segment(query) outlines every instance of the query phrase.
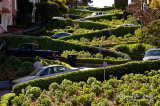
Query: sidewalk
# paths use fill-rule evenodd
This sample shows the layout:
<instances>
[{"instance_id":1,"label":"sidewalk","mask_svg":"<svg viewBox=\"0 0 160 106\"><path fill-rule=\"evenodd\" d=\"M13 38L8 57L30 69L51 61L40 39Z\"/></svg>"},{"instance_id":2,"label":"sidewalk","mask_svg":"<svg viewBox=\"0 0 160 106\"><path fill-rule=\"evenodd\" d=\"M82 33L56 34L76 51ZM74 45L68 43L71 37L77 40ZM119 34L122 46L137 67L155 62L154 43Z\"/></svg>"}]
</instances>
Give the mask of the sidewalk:
<instances>
[{"instance_id":1,"label":"sidewalk","mask_svg":"<svg viewBox=\"0 0 160 106\"><path fill-rule=\"evenodd\" d=\"M11 92L10 83L9 81L0 81L0 99L1 97L2 96L7 93L10 93Z\"/></svg>"}]
</instances>

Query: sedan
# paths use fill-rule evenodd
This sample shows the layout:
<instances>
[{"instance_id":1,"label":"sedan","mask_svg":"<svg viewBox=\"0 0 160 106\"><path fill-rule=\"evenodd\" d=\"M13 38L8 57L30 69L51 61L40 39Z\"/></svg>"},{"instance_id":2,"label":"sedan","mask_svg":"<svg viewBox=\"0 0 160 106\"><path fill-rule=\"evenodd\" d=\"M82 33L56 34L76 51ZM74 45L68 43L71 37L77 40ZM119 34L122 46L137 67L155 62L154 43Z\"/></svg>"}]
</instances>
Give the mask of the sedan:
<instances>
[{"instance_id":1,"label":"sedan","mask_svg":"<svg viewBox=\"0 0 160 106\"><path fill-rule=\"evenodd\" d=\"M47 77L55 75L64 73L74 71L80 70L77 68L69 68L65 66L61 65L49 65L51 66L46 66L41 68L38 70L33 71L29 76L24 77L14 80L11 82L11 86L12 86L19 83L25 82L36 79L41 78Z\"/></svg>"},{"instance_id":2,"label":"sedan","mask_svg":"<svg viewBox=\"0 0 160 106\"><path fill-rule=\"evenodd\" d=\"M51 38L56 38L54 39L67 36L73 35L70 33L57 33L53 35L52 34Z\"/></svg>"},{"instance_id":3,"label":"sedan","mask_svg":"<svg viewBox=\"0 0 160 106\"><path fill-rule=\"evenodd\" d=\"M158 48L154 48L156 49L150 49L146 51L146 53L143 58L143 61L150 60L156 60L160 59L160 49Z\"/></svg>"}]
</instances>

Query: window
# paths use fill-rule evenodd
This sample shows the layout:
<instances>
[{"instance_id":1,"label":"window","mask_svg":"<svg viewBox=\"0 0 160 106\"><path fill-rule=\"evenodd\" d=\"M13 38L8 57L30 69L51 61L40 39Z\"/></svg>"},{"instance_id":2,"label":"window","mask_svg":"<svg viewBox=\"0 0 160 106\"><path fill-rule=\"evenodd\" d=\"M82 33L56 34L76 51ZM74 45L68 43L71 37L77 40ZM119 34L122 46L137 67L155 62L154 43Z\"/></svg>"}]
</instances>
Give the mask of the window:
<instances>
[{"instance_id":1,"label":"window","mask_svg":"<svg viewBox=\"0 0 160 106\"><path fill-rule=\"evenodd\" d=\"M41 76L46 75L53 74L54 73L52 68L50 67L48 68L46 68L41 74Z\"/></svg>"},{"instance_id":2,"label":"window","mask_svg":"<svg viewBox=\"0 0 160 106\"><path fill-rule=\"evenodd\" d=\"M59 72L66 71L66 68L61 66L58 66L53 68L54 72Z\"/></svg>"}]
</instances>

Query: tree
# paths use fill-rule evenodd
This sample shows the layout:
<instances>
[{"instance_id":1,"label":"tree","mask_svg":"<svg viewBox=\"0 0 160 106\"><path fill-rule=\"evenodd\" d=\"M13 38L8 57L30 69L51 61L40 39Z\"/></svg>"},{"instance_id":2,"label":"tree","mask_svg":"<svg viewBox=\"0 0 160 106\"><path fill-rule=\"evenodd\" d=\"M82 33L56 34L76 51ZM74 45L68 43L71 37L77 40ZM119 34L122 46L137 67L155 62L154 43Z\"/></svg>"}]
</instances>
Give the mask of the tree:
<instances>
[{"instance_id":1,"label":"tree","mask_svg":"<svg viewBox=\"0 0 160 106\"><path fill-rule=\"evenodd\" d=\"M114 5L116 9L120 9L124 10L127 5L128 7L128 0L114 0Z\"/></svg>"},{"instance_id":2,"label":"tree","mask_svg":"<svg viewBox=\"0 0 160 106\"><path fill-rule=\"evenodd\" d=\"M142 1L140 0L132 0L132 3L128 6L126 7L127 11L131 12L136 18L139 18L139 20L143 20L141 24L144 26L147 26L150 22L158 19L160 15L160 5L157 4L160 3L159 0L152 0L150 4L148 4L149 6L150 7L146 10L142 9ZM144 0L143 4L147 4L145 0Z\"/></svg>"},{"instance_id":3,"label":"tree","mask_svg":"<svg viewBox=\"0 0 160 106\"><path fill-rule=\"evenodd\" d=\"M33 3L30 3L29 0L18 0L17 5L18 10L17 15L17 22L16 20L17 24L25 26L29 26L31 24L32 18L32 17L31 13L32 15Z\"/></svg>"},{"instance_id":4,"label":"tree","mask_svg":"<svg viewBox=\"0 0 160 106\"><path fill-rule=\"evenodd\" d=\"M140 39L144 41L146 43L150 43L148 44L159 46L160 44L160 19L153 21L149 24L143 29L143 33Z\"/></svg>"},{"instance_id":5,"label":"tree","mask_svg":"<svg viewBox=\"0 0 160 106\"><path fill-rule=\"evenodd\" d=\"M50 23L47 22L51 22L53 16L62 16L64 14L68 13L69 10L67 6L64 4L66 2L63 0L51 0L48 2L40 2L35 4L36 8L37 8L37 12L40 16L41 17L42 25L48 26L46 25Z\"/></svg>"}]
</instances>

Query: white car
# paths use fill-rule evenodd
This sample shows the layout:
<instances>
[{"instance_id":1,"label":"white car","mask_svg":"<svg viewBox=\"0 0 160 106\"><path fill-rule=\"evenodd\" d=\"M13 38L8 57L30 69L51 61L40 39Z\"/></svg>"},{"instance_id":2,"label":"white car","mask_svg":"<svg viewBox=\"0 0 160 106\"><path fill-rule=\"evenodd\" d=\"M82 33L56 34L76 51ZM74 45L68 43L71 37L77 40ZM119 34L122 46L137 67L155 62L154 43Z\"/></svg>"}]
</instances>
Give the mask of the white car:
<instances>
[{"instance_id":1,"label":"white car","mask_svg":"<svg viewBox=\"0 0 160 106\"><path fill-rule=\"evenodd\" d=\"M104 12L95 12L93 13L89 16L84 18L88 18L98 16L111 15L111 13L105 14L102 13Z\"/></svg>"},{"instance_id":2,"label":"white car","mask_svg":"<svg viewBox=\"0 0 160 106\"><path fill-rule=\"evenodd\" d=\"M58 19L61 20L66 18L63 17L54 17L51 19Z\"/></svg>"},{"instance_id":3,"label":"white car","mask_svg":"<svg viewBox=\"0 0 160 106\"><path fill-rule=\"evenodd\" d=\"M120 25L117 25L117 27L124 26L137 26L134 24L124 24Z\"/></svg>"},{"instance_id":4,"label":"white car","mask_svg":"<svg viewBox=\"0 0 160 106\"><path fill-rule=\"evenodd\" d=\"M158 49L154 48L156 49L151 49L147 50L143 58L143 61L150 60L156 60L160 59L160 49Z\"/></svg>"},{"instance_id":5,"label":"white car","mask_svg":"<svg viewBox=\"0 0 160 106\"><path fill-rule=\"evenodd\" d=\"M42 68L41 68L38 70L33 71L29 76L27 76L14 80L11 82L11 86L12 86L19 83L25 82L36 79L41 78L47 77L55 75L64 73L69 72L76 71L80 69L78 68L69 68L65 66L61 65L49 65L51 66L46 66Z\"/></svg>"}]
</instances>

